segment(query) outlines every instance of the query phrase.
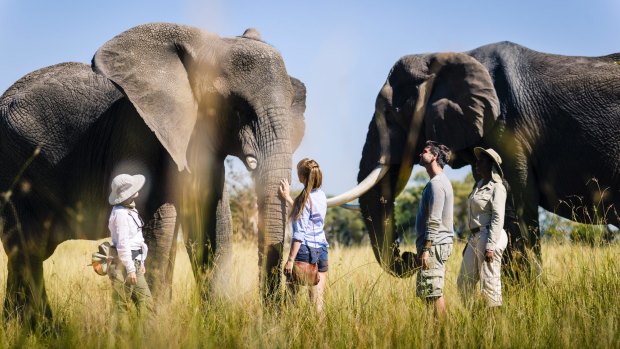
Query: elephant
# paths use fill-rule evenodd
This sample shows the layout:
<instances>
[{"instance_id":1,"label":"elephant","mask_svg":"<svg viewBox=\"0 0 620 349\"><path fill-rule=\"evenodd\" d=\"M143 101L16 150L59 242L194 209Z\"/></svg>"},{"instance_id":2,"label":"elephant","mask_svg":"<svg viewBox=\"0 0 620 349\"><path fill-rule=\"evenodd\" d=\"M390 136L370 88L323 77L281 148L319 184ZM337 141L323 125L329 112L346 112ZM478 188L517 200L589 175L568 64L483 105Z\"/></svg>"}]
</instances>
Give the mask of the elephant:
<instances>
[{"instance_id":1,"label":"elephant","mask_svg":"<svg viewBox=\"0 0 620 349\"><path fill-rule=\"evenodd\" d=\"M167 23L150 23L131 28L102 45L94 55L91 65L80 63L62 63L37 70L23 77L7 90L0 99L0 190L2 194L2 242L8 256L8 277L4 313L16 314L31 320L50 316L43 278L42 261L50 256L61 241L74 238L96 239L108 236L107 220L110 210L107 201L111 179L118 173L143 173L148 180L137 207L144 217L155 217L152 227L173 226L174 238L165 237L157 247L170 255L165 278L170 283L177 233L181 224L195 275L214 267L222 271L219 281L226 282L226 265L230 263L232 232L231 214L225 187L225 157L231 155L240 158L251 173L258 197L260 285L263 297L270 300L280 286L280 267L286 219L286 208L276 194L281 178L291 179L292 154L303 138L306 89L302 82L288 75L280 52L262 40L257 30L249 29L240 37L225 38L190 26ZM180 218L175 222L175 206Z\"/></svg>"},{"instance_id":2,"label":"elephant","mask_svg":"<svg viewBox=\"0 0 620 349\"><path fill-rule=\"evenodd\" d=\"M461 53L439 53L408 55L402 57L394 64L376 99L375 111L369 126L360 162L358 176L359 185L347 196L332 198L331 205L359 197L359 205L368 229L375 257L385 270L396 276L405 277L415 273L415 253L400 251L394 220L394 200L405 186L418 156L427 140L437 141L450 147L453 153L448 163L453 169L469 165L475 170L474 147L494 148L501 156L506 180L510 188L518 229L510 229L511 260L517 263L516 268L536 275L541 271L538 210L540 206L563 217L583 223L612 224L618 226L620 201L620 93L620 52L600 57L573 57L538 52L511 42L499 42Z\"/></svg>"}]
</instances>

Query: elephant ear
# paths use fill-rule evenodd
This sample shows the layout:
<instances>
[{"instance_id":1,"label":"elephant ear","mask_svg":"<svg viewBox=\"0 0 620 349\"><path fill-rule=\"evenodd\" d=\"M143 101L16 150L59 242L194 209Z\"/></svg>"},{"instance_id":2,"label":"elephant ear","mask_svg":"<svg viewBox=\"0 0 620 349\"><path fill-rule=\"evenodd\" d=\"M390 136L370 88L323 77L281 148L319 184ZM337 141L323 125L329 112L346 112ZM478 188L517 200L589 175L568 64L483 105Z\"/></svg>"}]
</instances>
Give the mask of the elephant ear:
<instances>
[{"instance_id":1,"label":"elephant ear","mask_svg":"<svg viewBox=\"0 0 620 349\"><path fill-rule=\"evenodd\" d=\"M304 113L306 108L306 89L304 84L299 80L293 77L289 76L293 90L293 98L291 106L292 122L291 144L293 151L297 149L301 142L305 131Z\"/></svg>"},{"instance_id":2,"label":"elephant ear","mask_svg":"<svg viewBox=\"0 0 620 349\"><path fill-rule=\"evenodd\" d=\"M437 140L455 150L464 149L478 144L484 134L484 129L490 129L487 123L496 121L499 114L499 101L490 76L486 68L475 59L467 55L458 53L441 53L432 57L429 63L431 73L435 75L433 88L426 105L425 130L427 139Z\"/></svg>"},{"instance_id":3,"label":"elephant ear","mask_svg":"<svg viewBox=\"0 0 620 349\"><path fill-rule=\"evenodd\" d=\"M146 123L169 153L180 171L188 167L186 154L189 143L198 115L198 103L192 90L187 69L195 59L191 56L196 54L196 47L200 50L201 55L205 55L206 46L217 36L203 32L195 28L163 23L154 23L135 27L124 32L105 43L95 54L92 64L95 71L107 77L120 87ZM210 35L214 38L204 38Z\"/></svg>"}]
</instances>

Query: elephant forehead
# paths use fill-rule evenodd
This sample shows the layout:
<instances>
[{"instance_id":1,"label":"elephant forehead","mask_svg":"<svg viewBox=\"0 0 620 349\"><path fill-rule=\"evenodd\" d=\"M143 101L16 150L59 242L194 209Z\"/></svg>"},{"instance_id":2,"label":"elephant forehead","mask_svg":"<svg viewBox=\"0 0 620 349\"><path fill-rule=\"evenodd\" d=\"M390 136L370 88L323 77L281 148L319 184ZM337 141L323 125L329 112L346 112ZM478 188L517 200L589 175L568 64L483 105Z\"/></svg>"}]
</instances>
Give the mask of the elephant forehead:
<instances>
[{"instance_id":1,"label":"elephant forehead","mask_svg":"<svg viewBox=\"0 0 620 349\"><path fill-rule=\"evenodd\" d=\"M267 70L272 74L282 75L286 71L283 59L279 52L273 47L263 42L244 38L237 38L233 39L224 39L224 41L230 41L232 44L228 53L230 68L237 72L246 73L257 69L262 70Z\"/></svg>"},{"instance_id":2,"label":"elephant forehead","mask_svg":"<svg viewBox=\"0 0 620 349\"><path fill-rule=\"evenodd\" d=\"M429 77L429 72L428 63L429 57L426 55L407 55L398 60L393 67L390 72L388 80L393 87L403 83L420 83Z\"/></svg>"}]
</instances>

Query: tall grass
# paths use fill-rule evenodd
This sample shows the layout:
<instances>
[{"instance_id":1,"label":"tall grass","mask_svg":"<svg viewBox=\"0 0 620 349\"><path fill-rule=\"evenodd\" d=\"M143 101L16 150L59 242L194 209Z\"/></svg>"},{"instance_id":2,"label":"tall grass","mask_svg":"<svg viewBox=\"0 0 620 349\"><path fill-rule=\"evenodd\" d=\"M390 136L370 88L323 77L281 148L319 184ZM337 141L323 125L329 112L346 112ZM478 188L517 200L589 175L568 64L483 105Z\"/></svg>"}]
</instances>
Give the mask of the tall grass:
<instances>
[{"instance_id":1,"label":"tall grass","mask_svg":"<svg viewBox=\"0 0 620 349\"><path fill-rule=\"evenodd\" d=\"M436 321L432 309L415 297L415 278L398 279L384 273L375 261L370 246L330 250L330 267L324 319L318 318L303 291L295 302L271 309L261 306L258 291L257 246L251 243L234 244L234 266L228 287L208 301L202 301L197 295L187 254L180 248L177 259L171 303L160 308L155 320L145 332L137 331L126 338L116 338L109 333L111 318L111 288L107 278L96 275L87 265L97 243L93 241L69 241L60 245L55 254L44 263L46 283L54 318L54 325L33 334L23 330L14 322L3 324L0 330L0 346L100 348L112 346L158 348L235 347L302 348L377 347L381 348L442 347L521 347L525 348L586 347L620 347L620 248L619 244L594 248L575 245L543 244L544 276L530 283L504 284L504 307L494 312L479 304L467 310L458 298L456 281L463 245L457 244L449 260L445 292L448 312L444 321ZM1 285L3 291L6 280L6 256L2 255Z\"/></svg>"}]
</instances>

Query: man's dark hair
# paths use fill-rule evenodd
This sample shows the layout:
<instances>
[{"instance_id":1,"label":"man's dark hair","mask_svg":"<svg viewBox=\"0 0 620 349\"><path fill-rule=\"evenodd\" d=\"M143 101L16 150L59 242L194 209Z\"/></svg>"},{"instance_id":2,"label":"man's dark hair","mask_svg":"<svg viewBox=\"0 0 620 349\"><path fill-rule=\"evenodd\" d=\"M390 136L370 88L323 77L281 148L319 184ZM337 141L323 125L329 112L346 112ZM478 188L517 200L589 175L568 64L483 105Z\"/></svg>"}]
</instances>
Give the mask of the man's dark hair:
<instances>
[{"instance_id":1,"label":"man's dark hair","mask_svg":"<svg viewBox=\"0 0 620 349\"><path fill-rule=\"evenodd\" d=\"M446 146L438 142L428 140L424 146L429 147L430 152L437 157L437 163L442 169L448 161L451 153L450 149Z\"/></svg>"}]
</instances>

